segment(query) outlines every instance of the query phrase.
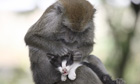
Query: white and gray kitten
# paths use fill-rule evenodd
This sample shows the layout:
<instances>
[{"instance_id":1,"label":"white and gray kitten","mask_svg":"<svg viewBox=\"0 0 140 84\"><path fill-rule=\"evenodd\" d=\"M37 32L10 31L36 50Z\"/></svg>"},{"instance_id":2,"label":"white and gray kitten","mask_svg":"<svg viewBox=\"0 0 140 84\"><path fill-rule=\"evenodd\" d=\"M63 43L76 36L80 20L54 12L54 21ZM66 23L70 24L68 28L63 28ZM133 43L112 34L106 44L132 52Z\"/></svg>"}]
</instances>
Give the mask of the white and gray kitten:
<instances>
[{"instance_id":1,"label":"white and gray kitten","mask_svg":"<svg viewBox=\"0 0 140 84\"><path fill-rule=\"evenodd\" d=\"M69 54L62 56L55 55L49 54L51 58L50 61L50 62L61 74L61 81L66 81L67 79L67 75L70 80L75 80L76 78L76 69L82 65L82 64L78 62L74 62L73 57L73 55L71 54Z\"/></svg>"}]
</instances>

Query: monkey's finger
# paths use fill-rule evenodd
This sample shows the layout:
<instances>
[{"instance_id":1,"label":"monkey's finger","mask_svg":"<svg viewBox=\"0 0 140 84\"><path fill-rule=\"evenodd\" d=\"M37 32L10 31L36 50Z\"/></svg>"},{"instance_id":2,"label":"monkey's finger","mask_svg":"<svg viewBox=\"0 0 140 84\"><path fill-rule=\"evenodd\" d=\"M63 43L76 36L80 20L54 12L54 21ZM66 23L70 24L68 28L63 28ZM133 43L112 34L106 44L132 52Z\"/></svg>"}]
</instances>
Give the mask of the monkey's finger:
<instances>
[{"instance_id":1,"label":"monkey's finger","mask_svg":"<svg viewBox=\"0 0 140 84\"><path fill-rule=\"evenodd\" d=\"M64 54L68 54L68 51L65 47L64 50Z\"/></svg>"},{"instance_id":2,"label":"monkey's finger","mask_svg":"<svg viewBox=\"0 0 140 84\"><path fill-rule=\"evenodd\" d=\"M117 78L116 80L116 84L125 84L125 81L120 78Z\"/></svg>"},{"instance_id":3,"label":"monkey's finger","mask_svg":"<svg viewBox=\"0 0 140 84\"><path fill-rule=\"evenodd\" d=\"M62 56L67 54L68 52L69 51L65 48L63 48L59 54Z\"/></svg>"}]
</instances>

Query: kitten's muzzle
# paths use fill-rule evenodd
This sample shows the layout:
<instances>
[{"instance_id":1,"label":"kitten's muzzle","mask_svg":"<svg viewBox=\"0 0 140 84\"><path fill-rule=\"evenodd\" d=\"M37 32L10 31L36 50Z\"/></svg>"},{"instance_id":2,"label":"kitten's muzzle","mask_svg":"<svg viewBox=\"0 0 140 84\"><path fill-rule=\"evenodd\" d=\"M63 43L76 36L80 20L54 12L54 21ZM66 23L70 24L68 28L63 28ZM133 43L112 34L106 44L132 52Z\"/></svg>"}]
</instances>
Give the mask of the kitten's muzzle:
<instances>
[{"instance_id":1,"label":"kitten's muzzle","mask_svg":"<svg viewBox=\"0 0 140 84\"><path fill-rule=\"evenodd\" d=\"M65 68L61 70L63 71L62 74L64 75L68 75L68 70Z\"/></svg>"}]
</instances>

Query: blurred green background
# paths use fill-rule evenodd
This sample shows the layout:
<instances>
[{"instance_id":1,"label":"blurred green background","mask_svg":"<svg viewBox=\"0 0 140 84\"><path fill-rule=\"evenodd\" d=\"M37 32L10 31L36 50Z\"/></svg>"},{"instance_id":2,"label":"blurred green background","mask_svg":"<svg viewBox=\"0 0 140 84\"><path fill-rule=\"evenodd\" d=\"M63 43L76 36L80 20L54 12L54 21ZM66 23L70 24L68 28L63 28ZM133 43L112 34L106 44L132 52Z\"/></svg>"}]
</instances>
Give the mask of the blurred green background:
<instances>
[{"instance_id":1,"label":"blurred green background","mask_svg":"<svg viewBox=\"0 0 140 84\"><path fill-rule=\"evenodd\" d=\"M140 84L140 77L139 79L140 73L140 19L140 0L89 0L95 7L97 10L94 21L95 23L95 39L96 45L95 43L94 49L92 53L93 54L100 58L105 65L109 73L114 79L118 77L123 78L126 82L126 84ZM27 31L31 25L37 21L47 7L51 5L51 4L55 2L55 0L0 0L0 84L33 84L32 75L30 69L30 64L28 54L28 48L25 44L24 41L24 37Z\"/></svg>"}]
</instances>

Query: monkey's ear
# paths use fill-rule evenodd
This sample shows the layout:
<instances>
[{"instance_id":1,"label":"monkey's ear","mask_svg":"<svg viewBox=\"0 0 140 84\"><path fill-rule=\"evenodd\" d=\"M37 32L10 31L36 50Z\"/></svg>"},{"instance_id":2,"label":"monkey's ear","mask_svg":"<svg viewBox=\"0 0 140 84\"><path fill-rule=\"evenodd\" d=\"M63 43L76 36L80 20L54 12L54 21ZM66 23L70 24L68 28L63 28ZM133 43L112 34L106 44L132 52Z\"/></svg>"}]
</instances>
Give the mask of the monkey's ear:
<instances>
[{"instance_id":1,"label":"monkey's ear","mask_svg":"<svg viewBox=\"0 0 140 84\"><path fill-rule=\"evenodd\" d=\"M94 9L94 13L96 13L97 9L94 8L93 11Z\"/></svg>"},{"instance_id":2,"label":"monkey's ear","mask_svg":"<svg viewBox=\"0 0 140 84\"><path fill-rule=\"evenodd\" d=\"M59 3L55 5L55 7L57 14L62 14L64 11L64 9L61 3Z\"/></svg>"}]
</instances>

